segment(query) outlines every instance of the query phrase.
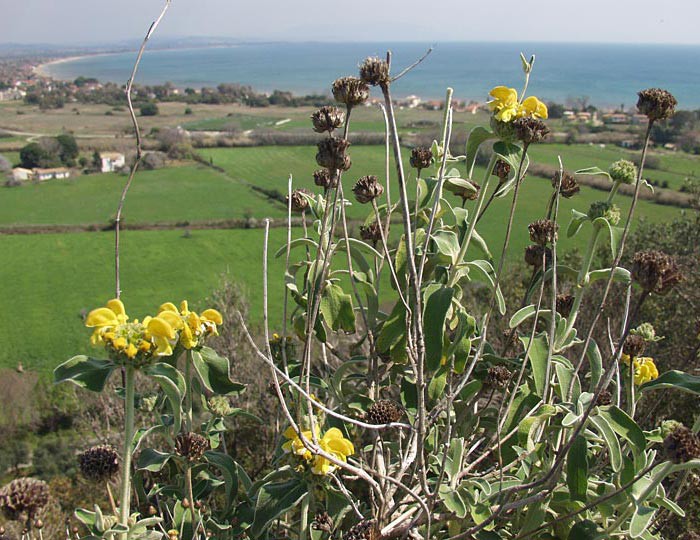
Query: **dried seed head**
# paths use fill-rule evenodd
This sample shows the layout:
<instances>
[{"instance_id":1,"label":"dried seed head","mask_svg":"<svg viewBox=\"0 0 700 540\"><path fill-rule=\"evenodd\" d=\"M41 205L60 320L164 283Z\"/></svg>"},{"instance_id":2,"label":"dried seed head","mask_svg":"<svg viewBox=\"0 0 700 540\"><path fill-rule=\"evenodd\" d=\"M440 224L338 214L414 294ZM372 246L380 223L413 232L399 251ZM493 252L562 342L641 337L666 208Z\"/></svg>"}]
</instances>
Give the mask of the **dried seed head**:
<instances>
[{"instance_id":1,"label":"dried seed head","mask_svg":"<svg viewBox=\"0 0 700 540\"><path fill-rule=\"evenodd\" d=\"M377 57L367 57L359 67L359 71L361 80L370 85L375 86L388 84L390 82L389 67L387 62Z\"/></svg>"},{"instance_id":2,"label":"dried seed head","mask_svg":"<svg viewBox=\"0 0 700 540\"><path fill-rule=\"evenodd\" d=\"M664 448L668 459L677 464L684 463L696 458L700 458L700 440L691 430L684 426L680 426L673 430L664 440Z\"/></svg>"},{"instance_id":3,"label":"dried seed head","mask_svg":"<svg viewBox=\"0 0 700 540\"><path fill-rule=\"evenodd\" d=\"M368 423L378 425L397 422L403 417L404 411L400 405L391 400L378 400L368 408L364 416L364 420Z\"/></svg>"},{"instance_id":4,"label":"dried seed head","mask_svg":"<svg viewBox=\"0 0 700 540\"><path fill-rule=\"evenodd\" d=\"M342 535L342 540L378 540L379 536L376 524L373 520L362 520L353 526L346 532Z\"/></svg>"},{"instance_id":5,"label":"dried seed head","mask_svg":"<svg viewBox=\"0 0 700 540\"><path fill-rule=\"evenodd\" d=\"M501 182L506 181L511 172L512 168L510 164L504 160L498 159L495 164L492 173L494 176L498 177Z\"/></svg>"},{"instance_id":6,"label":"dried seed head","mask_svg":"<svg viewBox=\"0 0 700 540\"><path fill-rule=\"evenodd\" d=\"M360 227L360 234L362 239L366 242L371 242L374 247L375 247L381 239L381 226L378 222L374 221L368 225Z\"/></svg>"},{"instance_id":7,"label":"dried seed head","mask_svg":"<svg viewBox=\"0 0 700 540\"><path fill-rule=\"evenodd\" d=\"M336 175L333 174L326 168L317 170L313 173L314 181L315 185L322 187L326 190L334 188L338 186L338 180Z\"/></svg>"},{"instance_id":8,"label":"dried seed head","mask_svg":"<svg viewBox=\"0 0 700 540\"><path fill-rule=\"evenodd\" d=\"M362 104L369 98L369 88L365 82L358 78L354 77L343 77L334 81L332 88L332 92L334 97L337 102L345 104L349 108Z\"/></svg>"},{"instance_id":9,"label":"dried seed head","mask_svg":"<svg viewBox=\"0 0 700 540\"><path fill-rule=\"evenodd\" d=\"M608 171L613 181L628 184L634 184L636 181L638 173L638 169L634 163L630 161L622 159L612 163Z\"/></svg>"},{"instance_id":10,"label":"dried seed head","mask_svg":"<svg viewBox=\"0 0 700 540\"><path fill-rule=\"evenodd\" d=\"M580 191L580 187L574 176L568 173L564 172L559 189L561 196L565 198L571 198ZM552 180L552 185L555 189L559 184L560 172L556 172Z\"/></svg>"},{"instance_id":11,"label":"dried seed head","mask_svg":"<svg viewBox=\"0 0 700 540\"><path fill-rule=\"evenodd\" d=\"M313 130L318 133L328 132L332 132L343 124L345 120L345 113L336 107L330 106L323 106L311 115Z\"/></svg>"},{"instance_id":12,"label":"dried seed head","mask_svg":"<svg viewBox=\"0 0 700 540\"><path fill-rule=\"evenodd\" d=\"M595 404L598 406L607 406L612 404L612 395L610 391L604 388L599 394Z\"/></svg>"},{"instance_id":13,"label":"dried seed head","mask_svg":"<svg viewBox=\"0 0 700 540\"><path fill-rule=\"evenodd\" d=\"M303 212L309 208L309 201L308 197L312 195L309 191L303 188L301 188L293 191L291 195L291 207L292 211L297 212ZM289 204L289 196L286 197L287 204Z\"/></svg>"},{"instance_id":14,"label":"dried seed head","mask_svg":"<svg viewBox=\"0 0 700 540\"><path fill-rule=\"evenodd\" d=\"M23 477L14 480L4 486L0 491L0 507L5 517L9 520L18 520L24 518L33 519L39 511L45 507L49 499L49 488L46 482L33 478Z\"/></svg>"},{"instance_id":15,"label":"dried seed head","mask_svg":"<svg viewBox=\"0 0 700 540\"><path fill-rule=\"evenodd\" d=\"M623 345L623 353L633 358L639 357L644 353L646 345L644 338L638 335L631 334L627 336Z\"/></svg>"},{"instance_id":16,"label":"dried seed head","mask_svg":"<svg viewBox=\"0 0 700 540\"><path fill-rule=\"evenodd\" d=\"M324 512L316 514L313 521L311 525L312 529L326 532L330 534L332 533L334 524L332 519L327 512Z\"/></svg>"},{"instance_id":17,"label":"dried seed head","mask_svg":"<svg viewBox=\"0 0 700 540\"><path fill-rule=\"evenodd\" d=\"M542 268L542 261L543 255L545 260L545 264L547 267L551 263L552 255L551 250L547 247L539 245L528 245L525 251L525 262L529 265L537 269Z\"/></svg>"},{"instance_id":18,"label":"dried seed head","mask_svg":"<svg viewBox=\"0 0 700 540\"><path fill-rule=\"evenodd\" d=\"M424 147L417 147L412 149L410 159L410 165L414 168L420 170L428 168L432 163L433 159L433 155L431 149Z\"/></svg>"},{"instance_id":19,"label":"dried seed head","mask_svg":"<svg viewBox=\"0 0 700 540\"><path fill-rule=\"evenodd\" d=\"M485 382L486 386L493 388L505 388L510 380L512 374L505 366L497 365L488 368Z\"/></svg>"},{"instance_id":20,"label":"dried seed head","mask_svg":"<svg viewBox=\"0 0 700 540\"><path fill-rule=\"evenodd\" d=\"M210 447L210 441L202 435L192 432L187 433L181 433L177 435L175 443L175 452L179 455L186 458L188 461L193 462L199 460Z\"/></svg>"},{"instance_id":21,"label":"dried seed head","mask_svg":"<svg viewBox=\"0 0 700 540\"><path fill-rule=\"evenodd\" d=\"M565 318L569 316L571 312L573 306L574 300L574 296L567 294L558 294L556 297L556 310L561 316Z\"/></svg>"},{"instance_id":22,"label":"dried seed head","mask_svg":"<svg viewBox=\"0 0 700 540\"><path fill-rule=\"evenodd\" d=\"M650 121L662 120L668 118L674 114L677 101L675 97L669 92L665 90L657 88L651 88L638 92L639 98L637 104L637 108L640 113L646 115Z\"/></svg>"},{"instance_id":23,"label":"dried seed head","mask_svg":"<svg viewBox=\"0 0 700 540\"><path fill-rule=\"evenodd\" d=\"M524 117L513 120L513 125L515 132L515 137L526 145L542 142L546 137L550 131L546 124L540 120L530 117Z\"/></svg>"},{"instance_id":24,"label":"dried seed head","mask_svg":"<svg viewBox=\"0 0 700 540\"><path fill-rule=\"evenodd\" d=\"M668 292L676 285L683 280L683 276L674 260L668 255L662 252L654 250L648 250L635 253L632 263L631 275L633 280L639 284L643 290L663 295Z\"/></svg>"},{"instance_id":25,"label":"dried seed head","mask_svg":"<svg viewBox=\"0 0 700 540\"><path fill-rule=\"evenodd\" d=\"M335 137L328 137L323 139L317 144L318 150L316 156L316 160L318 164L332 172L338 170L344 171L349 169L351 165L350 157L345 153L350 144L347 140Z\"/></svg>"},{"instance_id":26,"label":"dried seed head","mask_svg":"<svg viewBox=\"0 0 700 540\"><path fill-rule=\"evenodd\" d=\"M78 462L81 473L86 479L97 482L109 480L115 476L119 471L119 455L113 447L106 445L100 445L89 448L78 456Z\"/></svg>"},{"instance_id":27,"label":"dried seed head","mask_svg":"<svg viewBox=\"0 0 700 540\"><path fill-rule=\"evenodd\" d=\"M368 175L362 177L358 180L353 188L353 192L357 201L362 204L365 204L370 202L383 194L384 188L378 181L377 177L373 175Z\"/></svg>"},{"instance_id":28,"label":"dried seed head","mask_svg":"<svg viewBox=\"0 0 700 540\"><path fill-rule=\"evenodd\" d=\"M531 241L537 244L544 246L555 241L557 238L558 224L548 219L540 219L528 225Z\"/></svg>"},{"instance_id":29,"label":"dried seed head","mask_svg":"<svg viewBox=\"0 0 700 540\"><path fill-rule=\"evenodd\" d=\"M591 204L588 213L589 220L593 220L601 217L606 219L612 226L616 226L619 222L621 217L620 209L617 205L604 201L598 201Z\"/></svg>"}]
</instances>

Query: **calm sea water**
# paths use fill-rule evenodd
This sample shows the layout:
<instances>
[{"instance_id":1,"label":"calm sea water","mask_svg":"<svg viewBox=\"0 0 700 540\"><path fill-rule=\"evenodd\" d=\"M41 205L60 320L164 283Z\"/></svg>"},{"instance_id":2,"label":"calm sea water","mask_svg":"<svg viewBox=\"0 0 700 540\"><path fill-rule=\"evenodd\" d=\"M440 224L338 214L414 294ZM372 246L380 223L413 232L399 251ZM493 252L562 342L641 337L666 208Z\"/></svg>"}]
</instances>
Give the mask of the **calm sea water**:
<instances>
[{"instance_id":1,"label":"calm sea water","mask_svg":"<svg viewBox=\"0 0 700 540\"><path fill-rule=\"evenodd\" d=\"M453 86L457 98L483 100L491 86L502 84L520 88L522 83L519 53L536 54L537 59L530 88L539 97L563 102L586 95L591 103L601 106L634 105L637 90L653 86L665 87L676 95L683 108L700 108L700 46L520 43L439 43L425 61L395 85L394 93L397 97L415 94L425 98L441 98L447 86ZM358 62L368 55L383 55L389 47L393 50L395 71L411 63L426 51L429 43L272 43L268 44L250 44L221 48L150 51L144 57L137 81L147 85L169 81L180 87L214 86L222 82L236 82L250 85L260 91L289 90L297 94L316 92L327 93L331 82L341 75L356 74ZM88 57L51 66L47 69L54 77L69 80L81 75L95 77L103 81L122 82L127 81L135 53Z\"/></svg>"}]
</instances>

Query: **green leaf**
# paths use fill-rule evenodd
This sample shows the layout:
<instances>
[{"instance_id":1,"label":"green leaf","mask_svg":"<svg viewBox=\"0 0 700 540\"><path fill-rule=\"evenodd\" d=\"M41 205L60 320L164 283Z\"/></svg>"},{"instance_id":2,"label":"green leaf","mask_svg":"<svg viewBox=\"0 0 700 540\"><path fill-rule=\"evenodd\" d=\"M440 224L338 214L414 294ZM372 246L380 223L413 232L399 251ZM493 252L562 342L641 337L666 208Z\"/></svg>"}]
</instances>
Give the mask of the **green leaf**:
<instances>
[{"instance_id":1,"label":"green leaf","mask_svg":"<svg viewBox=\"0 0 700 540\"><path fill-rule=\"evenodd\" d=\"M571 499L583 502L586 502L586 496L588 480L587 441L582 435L578 435L575 439L568 453L567 460L567 483Z\"/></svg>"},{"instance_id":2,"label":"green leaf","mask_svg":"<svg viewBox=\"0 0 700 540\"><path fill-rule=\"evenodd\" d=\"M590 384L589 388L591 392L594 392L599 382L603 372L602 357L597 343L591 339L586 352L586 356L588 357L590 368Z\"/></svg>"},{"instance_id":3,"label":"green leaf","mask_svg":"<svg viewBox=\"0 0 700 540\"><path fill-rule=\"evenodd\" d=\"M54 379L55 383L59 383L68 381L78 386L94 392L101 392L110 376L116 366L112 361L96 359L83 355L77 355L55 368L54 373Z\"/></svg>"},{"instance_id":4,"label":"green leaf","mask_svg":"<svg viewBox=\"0 0 700 540\"><path fill-rule=\"evenodd\" d=\"M443 341L445 329L445 320L453 298L454 292L453 288L442 286L430 294L426 301L424 311L424 331L426 358L426 365L429 370L433 371L439 368L441 364L443 348Z\"/></svg>"},{"instance_id":5,"label":"green leaf","mask_svg":"<svg viewBox=\"0 0 700 540\"><path fill-rule=\"evenodd\" d=\"M455 263L460 250L460 248L457 236L454 232L441 230L435 233L432 238L438 253L453 264Z\"/></svg>"},{"instance_id":6,"label":"green leaf","mask_svg":"<svg viewBox=\"0 0 700 540\"><path fill-rule=\"evenodd\" d=\"M584 223L589 220L588 215L580 212L576 210L572 209L572 219L567 229L567 237L571 238L577 234Z\"/></svg>"},{"instance_id":7,"label":"green leaf","mask_svg":"<svg viewBox=\"0 0 700 540\"><path fill-rule=\"evenodd\" d=\"M530 348L528 356L531 366L536 391L539 396L543 395L545 384L547 368L548 346L546 338L542 335L535 337ZM519 338L526 350L530 339L527 335Z\"/></svg>"},{"instance_id":8,"label":"green leaf","mask_svg":"<svg viewBox=\"0 0 700 540\"><path fill-rule=\"evenodd\" d=\"M696 394L700 394L700 376L695 376L676 370L672 370L661 374L658 378L643 385L639 388L641 392L666 388L676 388L683 391Z\"/></svg>"},{"instance_id":9,"label":"green leaf","mask_svg":"<svg viewBox=\"0 0 700 540\"><path fill-rule=\"evenodd\" d=\"M613 430L622 437L632 444L635 453L641 454L646 448L646 439L642 430L626 412L616 406L612 406L605 410L599 410L599 416L605 419Z\"/></svg>"},{"instance_id":10,"label":"green leaf","mask_svg":"<svg viewBox=\"0 0 700 540\"><path fill-rule=\"evenodd\" d=\"M193 364L198 375L203 384L208 390L220 395L228 395L240 392L245 389L245 385L234 381L230 379L230 366L228 358L222 357L212 349L208 347L203 347L198 351L193 351Z\"/></svg>"},{"instance_id":11,"label":"green leaf","mask_svg":"<svg viewBox=\"0 0 700 540\"><path fill-rule=\"evenodd\" d=\"M469 134L466 145L466 168L469 178L473 178L473 172L477 154L479 147L486 141L496 137L494 133L484 127L478 126L473 128Z\"/></svg>"},{"instance_id":12,"label":"green leaf","mask_svg":"<svg viewBox=\"0 0 700 540\"><path fill-rule=\"evenodd\" d=\"M137 464L138 469L153 472L160 472L166 464L173 456L172 454L160 452L154 449L147 448L140 453Z\"/></svg>"},{"instance_id":13,"label":"green leaf","mask_svg":"<svg viewBox=\"0 0 700 540\"><path fill-rule=\"evenodd\" d=\"M657 510L657 509L648 507L641 505L636 506L636 507L630 523L629 533L631 538L639 538L647 530Z\"/></svg>"},{"instance_id":14,"label":"green leaf","mask_svg":"<svg viewBox=\"0 0 700 540\"><path fill-rule=\"evenodd\" d=\"M505 315L506 309L505 301L500 286L496 287L495 271L491 263L485 260L476 260L465 263L467 267L479 269L479 273L475 274L475 279L479 279L490 285L492 289L495 287L496 296L499 312L501 315ZM470 277L472 277L473 273L469 273Z\"/></svg>"},{"instance_id":15,"label":"green leaf","mask_svg":"<svg viewBox=\"0 0 700 540\"><path fill-rule=\"evenodd\" d=\"M439 489L439 496L446 508L452 512L461 519L465 518L468 510L465 502L459 491L454 489L449 484L442 484Z\"/></svg>"},{"instance_id":16,"label":"green leaf","mask_svg":"<svg viewBox=\"0 0 700 540\"><path fill-rule=\"evenodd\" d=\"M593 415L589 417L598 432L604 439L608 447L611 466L614 472L619 472L622 468L622 455L620 445L616 435L608 422L604 417L597 415Z\"/></svg>"},{"instance_id":17,"label":"green leaf","mask_svg":"<svg viewBox=\"0 0 700 540\"><path fill-rule=\"evenodd\" d=\"M320 311L323 315L325 322L332 330L337 331L341 330L350 333L355 333L355 315L351 295L345 293L342 288L338 285L331 283L324 289L320 304Z\"/></svg>"},{"instance_id":18,"label":"green leaf","mask_svg":"<svg viewBox=\"0 0 700 540\"><path fill-rule=\"evenodd\" d=\"M433 377L432 377L428 386L428 395L431 400L437 401L441 397L446 386L446 382L447 376L451 370L450 366L446 365L440 367Z\"/></svg>"},{"instance_id":19,"label":"green leaf","mask_svg":"<svg viewBox=\"0 0 700 540\"><path fill-rule=\"evenodd\" d=\"M318 248L318 244L314 241L309 238L298 238L291 241L288 245L286 244L279 249L275 254L275 259L286 253L287 247L291 250L297 247L308 246L312 251L316 251Z\"/></svg>"},{"instance_id":20,"label":"green leaf","mask_svg":"<svg viewBox=\"0 0 700 540\"><path fill-rule=\"evenodd\" d=\"M535 314L537 309L535 305L531 304L522 308L515 313L511 318L509 322L509 326L511 329L515 328L521 324L526 320L531 317Z\"/></svg>"},{"instance_id":21,"label":"green leaf","mask_svg":"<svg viewBox=\"0 0 700 540\"><path fill-rule=\"evenodd\" d=\"M571 529L567 537L567 540L595 540L598 535L598 529L595 522L589 520L585 520L575 524Z\"/></svg>"},{"instance_id":22,"label":"green leaf","mask_svg":"<svg viewBox=\"0 0 700 540\"><path fill-rule=\"evenodd\" d=\"M220 452L208 451L204 453L208 462L219 469L223 475L226 497L226 504L227 512L232 510L233 506L238 490L238 468L236 462L228 455Z\"/></svg>"},{"instance_id":23,"label":"green leaf","mask_svg":"<svg viewBox=\"0 0 700 540\"><path fill-rule=\"evenodd\" d=\"M621 267L616 267L613 272L613 280L619 282L627 284L631 282L631 275L629 270ZM588 283L603 279L608 279L611 272L611 268L604 268L606 269L595 270L588 273Z\"/></svg>"},{"instance_id":24,"label":"green leaf","mask_svg":"<svg viewBox=\"0 0 700 540\"><path fill-rule=\"evenodd\" d=\"M610 174L606 171L598 167L590 167L586 168L577 170L574 174L579 175L602 175L608 177L612 181Z\"/></svg>"},{"instance_id":25,"label":"green leaf","mask_svg":"<svg viewBox=\"0 0 700 540\"><path fill-rule=\"evenodd\" d=\"M162 362L151 365L144 370L144 373L155 380L159 385L163 391L167 399L173 414L173 431L176 433L180 431L181 421L181 405L186 392L186 383L182 374L174 367L168 364Z\"/></svg>"},{"instance_id":26,"label":"green leaf","mask_svg":"<svg viewBox=\"0 0 700 540\"><path fill-rule=\"evenodd\" d=\"M298 479L294 479L279 483L270 483L263 485L259 492L256 503L254 519L250 531L251 536L255 538L259 537L269 526L271 522L284 513L295 507L306 495L309 488L306 483Z\"/></svg>"}]
</instances>

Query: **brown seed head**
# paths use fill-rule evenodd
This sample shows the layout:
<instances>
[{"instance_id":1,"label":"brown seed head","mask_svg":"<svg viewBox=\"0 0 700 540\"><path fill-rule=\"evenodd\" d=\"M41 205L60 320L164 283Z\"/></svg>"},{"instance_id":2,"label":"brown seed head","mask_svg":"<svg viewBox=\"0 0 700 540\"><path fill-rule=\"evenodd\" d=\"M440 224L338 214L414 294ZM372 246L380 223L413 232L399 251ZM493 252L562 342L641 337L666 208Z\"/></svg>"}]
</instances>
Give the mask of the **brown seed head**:
<instances>
[{"instance_id":1,"label":"brown seed head","mask_svg":"<svg viewBox=\"0 0 700 540\"><path fill-rule=\"evenodd\" d=\"M379 534L376 524L373 520L362 520L353 526L346 532L342 535L342 540L378 540Z\"/></svg>"},{"instance_id":2,"label":"brown seed head","mask_svg":"<svg viewBox=\"0 0 700 540\"><path fill-rule=\"evenodd\" d=\"M328 137L323 139L317 144L318 150L316 156L316 160L318 164L332 172L338 170L344 171L349 169L351 165L350 157L346 155L346 151L350 143L345 139L334 137Z\"/></svg>"},{"instance_id":3,"label":"brown seed head","mask_svg":"<svg viewBox=\"0 0 700 540\"><path fill-rule=\"evenodd\" d=\"M368 408L364 416L364 420L368 423L378 425L397 422L403 417L404 411L400 405L391 400L378 400Z\"/></svg>"},{"instance_id":4,"label":"brown seed head","mask_svg":"<svg viewBox=\"0 0 700 540\"><path fill-rule=\"evenodd\" d=\"M574 296L567 294L558 294L556 297L556 310L561 316L565 318L569 316L571 312L573 306L574 300Z\"/></svg>"},{"instance_id":5,"label":"brown seed head","mask_svg":"<svg viewBox=\"0 0 700 540\"><path fill-rule=\"evenodd\" d=\"M420 170L428 168L432 163L433 159L433 155L431 149L424 147L416 147L411 150L410 163L411 167Z\"/></svg>"},{"instance_id":6,"label":"brown seed head","mask_svg":"<svg viewBox=\"0 0 700 540\"><path fill-rule=\"evenodd\" d=\"M524 117L515 120L512 124L515 131L515 137L526 145L540 142L544 140L550 131L546 124L540 120L530 117Z\"/></svg>"},{"instance_id":7,"label":"brown seed head","mask_svg":"<svg viewBox=\"0 0 700 540\"><path fill-rule=\"evenodd\" d=\"M600 393L596 401L596 406L609 406L612 402L612 395L610 391L604 388Z\"/></svg>"},{"instance_id":8,"label":"brown seed head","mask_svg":"<svg viewBox=\"0 0 700 540\"><path fill-rule=\"evenodd\" d=\"M663 295L670 291L673 287L683 280L683 275L674 260L668 255L662 252L654 250L648 250L635 253L632 263L631 273L633 281L637 282L645 291L652 292Z\"/></svg>"},{"instance_id":9,"label":"brown seed head","mask_svg":"<svg viewBox=\"0 0 700 540\"><path fill-rule=\"evenodd\" d=\"M323 531L328 533L332 533L334 524L332 519L327 512L324 512L316 514L312 523L312 529L317 530Z\"/></svg>"},{"instance_id":10,"label":"brown seed head","mask_svg":"<svg viewBox=\"0 0 700 540\"><path fill-rule=\"evenodd\" d=\"M638 92L639 98L637 104L637 108L640 113L646 115L650 121L662 120L668 118L674 114L677 103L676 99L671 93L666 90L655 88L651 88Z\"/></svg>"},{"instance_id":11,"label":"brown seed head","mask_svg":"<svg viewBox=\"0 0 700 540\"><path fill-rule=\"evenodd\" d=\"M681 425L672 431L664 440L664 448L668 459L677 464L687 462L693 459L700 458L700 441L696 435L688 428Z\"/></svg>"},{"instance_id":12,"label":"brown seed head","mask_svg":"<svg viewBox=\"0 0 700 540\"><path fill-rule=\"evenodd\" d=\"M680 536L678 540L700 540L700 533L697 533L692 531L688 531L686 532Z\"/></svg>"},{"instance_id":13,"label":"brown seed head","mask_svg":"<svg viewBox=\"0 0 700 540\"><path fill-rule=\"evenodd\" d=\"M303 188L300 188L293 191L291 195L291 207L292 211L297 212L303 212L308 209L309 205L309 201L307 197L313 195L309 191ZM287 204L289 204L289 196L287 196Z\"/></svg>"},{"instance_id":14,"label":"brown seed head","mask_svg":"<svg viewBox=\"0 0 700 540\"><path fill-rule=\"evenodd\" d=\"M9 520L18 520L25 517L31 519L40 511L45 507L49 499L49 488L45 481L32 478L23 477L14 480L4 486L0 491L0 507L5 517Z\"/></svg>"},{"instance_id":15,"label":"brown seed head","mask_svg":"<svg viewBox=\"0 0 700 540\"><path fill-rule=\"evenodd\" d=\"M100 445L89 448L78 456L78 462L81 473L86 479L96 482L100 482L108 480L114 477L119 471L119 455L113 447L106 445Z\"/></svg>"},{"instance_id":16,"label":"brown seed head","mask_svg":"<svg viewBox=\"0 0 700 540\"><path fill-rule=\"evenodd\" d=\"M529 265L537 269L542 268L542 261L543 255L545 260L545 264L547 267L551 263L552 255L551 250L547 247L539 245L528 245L525 251L525 262Z\"/></svg>"},{"instance_id":17,"label":"brown seed head","mask_svg":"<svg viewBox=\"0 0 700 540\"><path fill-rule=\"evenodd\" d=\"M568 173L564 172L559 189L561 196L565 198L571 198L580 191L580 187L574 176ZM559 184L560 172L558 171L554 176L552 180L552 185L555 189Z\"/></svg>"},{"instance_id":18,"label":"brown seed head","mask_svg":"<svg viewBox=\"0 0 700 540\"><path fill-rule=\"evenodd\" d=\"M353 192L357 201L362 204L365 204L370 202L383 194L384 188L378 181L377 176L372 175L362 177L358 180L353 188Z\"/></svg>"},{"instance_id":19,"label":"brown seed head","mask_svg":"<svg viewBox=\"0 0 700 540\"><path fill-rule=\"evenodd\" d=\"M313 174L315 186L316 185L324 188L324 190L335 188L338 184L338 180L336 175L333 174L326 168L317 170Z\"/></svg>"},{"instance_id":20,"label":"brown seed head","mask_svg":"<svg viewBox=\"0 0 700 540\"><path fill-rule=\"evenodd\" d=\"M540 219L528 225L531 241L537 244L544 246L551 243L557 239L558 224L548 219Z\"/></svg>"},{"instance_id":21,"label":"brown seed head","mask_svg":"<svg viewBox=\"0 0 700 540\"><path fill-rule=\"evenodd\" d=\"M192 432L178 434L175 443L175 452L179 455L185 457L188 461L193 462L199 460L210 447L210 441L202 435Z\"/></svg>"},{"instance_id":22,"label":"brown seed head","mask_svg":"<svg viewBox=\"0 0 700 540\"><path fill-rule=\"evenodd\" d=\"M374 247L375 247L381 239L381 226L378 222L374 221L368 225L360 227L360 234L362 239L366 242L371 242Z\"/></svg>"},{"instance_id":23,"label":"brown seed head","mask_svg":"<svg viewBox=\"0 0 700 540\"><path fill-rule=\"evenodd\" d=\"M330 106L323 106L311 115L313 130L318 133L328 132L332 132L343 124L345 120L345 113L336 107Z\"/></svg>"},{"instance_id":24,"label":"brown seed head","mask_svg":"<svg viewBox=\"0 0 700 540\"><path fill-rule=\"evenodd\" d=\"M643 354L646 346L646 342L642 336L634 334L631 334L627 336L623 345L623 353L633 358L638 357Z\"/></svg>"},{"instance_id":25,"label":"brown seed head","mask_svg":"<svg viewBox=\"0 0 700 540\"><path fill-rule=\"evenodd\" d=\"M485 382L486 386L493 388L505 388L510 380L512 374L505 366L497 365L488 368Z\"/></svg>"},{"instance_id":26,"label":"brown seed head","mask_svg":"<svg viewBox=\"0 0 700 540\"><path fill-rule=\"evenodd\" d=\"M511 172L512 168L510 164L504 160L498 159L495 164L492 174L499 178L500 181L502 182L506 181Z\"/></svg>"},{"instance_id":27,"label":"brown seed head","mask_svg":"<svg viewBox=\"0 0 700 540\"><path fill-rule=\"evenodd\" d=\"M349 108L362 104L369 98L369 88L365 82L358 78L354 77L343 77L334 81L332 88L332 92L334 97L337 102L345 104Z\"/></svg>"},{"instance_id":28,"label":"brown seed head","mask_svg":"<svg viewBox=\"0 0 700 540\"><path fill-rule=\"evenodd\" d=\"M361 80L370 85L375 86L388 84L390 82L389 67L387 62L377 57L367 57L362 63L359 68L360 76Z\"/></svg>"}]
</instances>

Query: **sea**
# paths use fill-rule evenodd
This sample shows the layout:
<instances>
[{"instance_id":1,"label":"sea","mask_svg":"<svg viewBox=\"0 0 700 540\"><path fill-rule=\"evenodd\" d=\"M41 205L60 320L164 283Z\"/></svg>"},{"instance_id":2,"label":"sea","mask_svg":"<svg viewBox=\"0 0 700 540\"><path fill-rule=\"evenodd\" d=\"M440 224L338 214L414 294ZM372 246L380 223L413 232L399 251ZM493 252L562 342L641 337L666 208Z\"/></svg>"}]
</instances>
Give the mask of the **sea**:
<instances>
[{"instance_id":1,"label":"sea","mask_svg":"<svg viewBox=\"0 0 700 540\"><path fill-rule=\"evenodd\" d=\"M483 43L475 42L419 43L253 43L222 47L160 50L152 50L145 53L137 78L139 84L157 84L169 82L180 88L214 87L220 83L232 82L248 85L261 92L284 90L299 95L314 93L328 94L331 82L340 76L356 74L359 62L367 56L384 56L388 50L392 50L392 67L394 74L417 60L432 46L432 52L425 60L392 86L395 97L416 95L424 99L441 99L448 87L452 87L458 99L484 101L493 85L505 85L521 89L523 81L520 53L536 58L528 92L543 99L564 103L580 103L582 99L599 107L632 107L636 101L636 91L651 87L661 87L670 90L677 97L680 107L688 109L700 108L700 45L532 43ZM128 80L136 52L81 57L44 66L43 71L57 79L72 80L79 76L94 77L102 81L124 83Z\"/></svg>"}]
</instances>

